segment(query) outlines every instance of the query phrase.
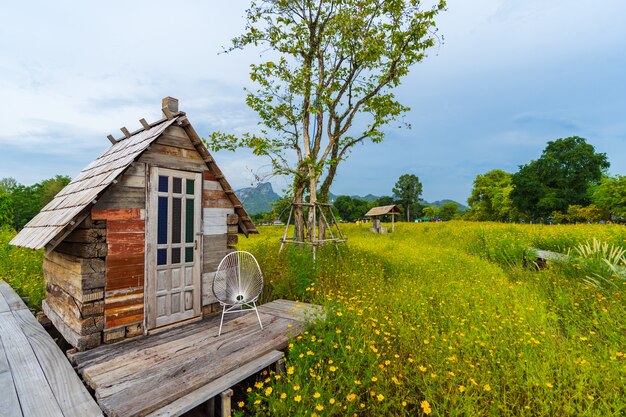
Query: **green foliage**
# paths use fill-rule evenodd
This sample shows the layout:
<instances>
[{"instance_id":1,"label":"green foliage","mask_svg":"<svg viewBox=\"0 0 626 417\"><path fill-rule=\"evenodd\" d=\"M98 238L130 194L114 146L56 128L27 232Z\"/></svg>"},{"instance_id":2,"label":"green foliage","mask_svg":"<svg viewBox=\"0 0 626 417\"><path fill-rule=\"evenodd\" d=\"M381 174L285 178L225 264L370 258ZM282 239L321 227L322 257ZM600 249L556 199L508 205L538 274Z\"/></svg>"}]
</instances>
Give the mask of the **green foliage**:
<instances>
[{"instance_id":1,"label":"green foliage","mask_svg":"<svg viewBox=\"0 0 626 417\"><path fill-rule=\"evenodd\" d=\"M364 215L373 205L364 200L359 199L346 196L338 196L333 204L342 220L352 222L361 219Z\"/></svg>"},{"instance_id":2,"label":"green foliage","mask_svg":"<svg viewBox=\"0 0 626 417\"><path fill-rule=\"evenodd\" d=\"M307 257L295 262L292 253L276 254L281 228L267 228L263 234L239 243L261 257L268 288L274 297L296 296L303 301L321 304L327 309L325 322L317 322L288 344L287 372L279 378L269 373L252 384L243 405L247 415L270 416L306 415L331 416L357 415L430 416L543 416L566 415L586 416L617 415L624 413L624 376L626 335L624 287L609 290L590 286L563 274L557 267L536 271L524 268L522 249L541 240L554 246L570 241L579 243L597 234L626 246L626 235L619 226L575 225L571 226L507 225L492 223L449 222L434 224L397 224L396 233L383 236L371 234L366 226L346 225L344 231L349 237L349 249L339 258L332 247L320 250L315 267ZM484 250L475 250L475 242L482 237ZM283 280L292 284L281 288Z\"/></svg>"},{"instance_id":3,"label":"green foliage","mask_svg":"<svg viewBox=\"0 0 626 417\"><path fill-rule=\"evenodd\" d=\"M600 184L593 188L592 193L592 199L598 207L617 217L626 218L626 176L618 176L612 177L605 177L601 180Z\"/></svg>"},{"instance_id":4,"label":"green foliage","mask_svg":"<svg viewBox=\"0 0 626 417\"><path fill-rule=\"evenodd\" d=\"M417 176L412 174L402 174L399 178L392 191L398 200L403 206L406 213L406 220L411 221L410 209L412 205L418 202L423 189L422 185Z\"/></svg>"},{"instance_id":5,"label":"green foliage","mask_svg":"<svg viewBox=\"0 0 626 417\"><path fill-rule=\"evenodd\" d=\"M432 220L436 218L436 217L440 215L440 208L439 208L435 206L427 206L422 209L423 216Z\"/></svg>"},{"instance_id":6,"label":"green foliage","mask_svg":"<svg viewBox=\"0 0 626 417\"><path fill-rule=\"evenodd\" d=\"M513 206L510 196L513 186L511 181L512 175L502 170L496 169L476 177L471 195L468 201L470 208L467 218L471 220L484 221L497 221L508 222L514 220L517 216L516 210Z\"/></svg>"},{"instance_id":7,"label":"green foliage","mask_svg":"<svg viewBox=\"0 0 626 417\"><path fill-rule=\"evenodd\" d=\"M553 212L551 216L554 223L560 224L565 223L598 223L604 216L604 212L594 205L592 204L586 207L583 207L579 205L570 205L567 209L567 213Z\"/></svg>"},{"instance_id":8,"label":"green foliage","mask_svg":"<svg viewBox=\"0 0 626 417\"><path fill-rule=\"evenodd\" d=\"M14 178L3 178L0 182L0 195L6 194L10 197L6 198L0 197L0 225L9 224L17 230L21 230L46 204L52 200L57 193L71 181L71 177L58 175L52 178L44 180L31 186L26 186L19 184ZM11 216L10 223L4 223L7 216Z\"/></svg>"},{"instance_id":9,"label":"green foliage","mask_svg":"<svg viewBox=\"0 0 626 417\"><path fill-rule=\"evenodd\" d=\"M296 203L302 203L307 188L312 202L317 202L318 189L324 202L341 161L345 160L354 146L365 141L380 142L384 139L383 128L401 117L409 109L396 99L394 92L413 65L423 60L426 52L436 43L435 17L446 7L443 0L424 7L419 1L399 0L381 2L376 0L353 0L310 2L297 2L281 0L253 0L246 14L247 23L245 33L233 39L231 51L251 47L260 48L270 54L264 61L251 65L250 77L257 88L248 91L246 104L260 116L260 132L240 135L213 132L207 144L213 150L247 147L255 154L269 158L274 173L293 176L293 197ZM298 211L297 225L303 224L303 215Z\"/></svg>"},{"instance_id":10,"label":"green foliage","mask_svg":"<svg viewBox=\"0 0 626 417\"><path fill-rule=\"evenodd\" d=\"M454 219L459 216L459 205L454 202L447 202L442 205L440 209L440 214L441 220L445 221L449 221Z\"/></svg>"},{"instance_id":11,"label":"green foliage","mask_svg":"<svg viewBox=\"0 0 626 417\"><path fill-rule=\"evenodd\" d=\"M35 251L34 250L11 246L7 243L17 234L11 228L0 228L0 280L6 281L18 294L26 300L28 306L35 310L41 310L41 302L45 296L45 285L43 277L42 265L43 261L43 250Z\"/></svg>"},{"instance_id":12,"label":"green foliage","mask_svg":"<svg viewBox=\"0 0 626 417\"><path fill-rule=\"evenodd\" d=\"M0 228L12 227L13 225L14 214L13 211L13 202L9 193L0 192Z\"/></svg>"},{"instance_id":13,"label":"green foliage","mask_svg":"<svg viewBox=\"0 0 626 417\"><path fill-rule=\"evenodd\" d=\"M521 212L535 219L540 218L545 219L554 211L565 212L570 205L578 205L585 206L590 203L589 188L600 181L604 171L610 166L605 153L595 153L595 148L580 137L575 136L549 142L539 159L520 167L519 171L512 176L512 183L514 188L510 194L513 205Z\"/></svg>"}]
</instances>

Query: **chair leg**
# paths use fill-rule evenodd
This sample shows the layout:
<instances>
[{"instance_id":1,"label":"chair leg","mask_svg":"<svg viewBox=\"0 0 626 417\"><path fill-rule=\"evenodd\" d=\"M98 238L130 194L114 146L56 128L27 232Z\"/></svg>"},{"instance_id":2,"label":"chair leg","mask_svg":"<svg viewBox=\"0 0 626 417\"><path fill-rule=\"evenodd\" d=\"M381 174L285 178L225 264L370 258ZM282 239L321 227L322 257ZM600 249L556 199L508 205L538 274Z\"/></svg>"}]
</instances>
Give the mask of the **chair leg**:
<instances>
[{"instance_id":1,"label":"chair leg","mask_svg":"<svg viewBox=\"0 0 626 417\"><path fill-rule=\"evenodd\" d=\"M261 329L263 329L263 327L258 311L257 307L255 302L253 302L254 309L256 313Z\"/></svg>"},{"instance_id":2,"label":"chair leg","mask_svg":"<svg viewBox=\"0 0 626 417\"><path fill-rule=\"evenodd\" d=\"M221 316L220 327L218 332L218 336L222 335L221 334L221 333L223 322L226 306L227 305L223 305L223 311Z\"/></svg>"}]
</instances>

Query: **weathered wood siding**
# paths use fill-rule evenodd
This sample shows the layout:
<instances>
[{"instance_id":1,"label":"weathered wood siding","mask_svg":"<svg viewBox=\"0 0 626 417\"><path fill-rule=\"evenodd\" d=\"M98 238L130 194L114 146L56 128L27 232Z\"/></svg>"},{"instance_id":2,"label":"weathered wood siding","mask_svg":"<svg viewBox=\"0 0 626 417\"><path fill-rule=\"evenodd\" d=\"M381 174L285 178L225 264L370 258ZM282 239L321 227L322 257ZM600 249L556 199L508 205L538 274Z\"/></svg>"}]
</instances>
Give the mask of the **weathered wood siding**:
<instances>
[{"instance_id":1,"label":"weathered wood siding","mask_svg":"<svg viewBox=\"0 0 626 417\"><path fill-rule=\"evenodd\" d=\"M203 172L206 168L206 164L202 159L201 155L196 151L188 136L182 128L175 126L169 126L164 132L140 157L138 161L160 167L185 171L198 172Z\"/></svg>"},{"instance_id":2,"label":"weathered wood siding","mask_svg":"<svg viewBox=\"0 0 626 417\"><path fill-rule=\"evenodd\" d=\"M107 233L104 221L94 221L89 215L56 249L45 255L43 266L47 295L41 306L44 312L68 342L80 350L89 349L99 345L101 341L101 333L104 323L104 290L106 279L106 264L104 258L95 256L99 253L106 253L106 239ZM94 251L94 247L101 247L98 251Z\"/></svg>"},{"instance_id":3,"label":"weathered wood siding","mask_svg":"<svg viewBox=\"0 0 626 417\"><path fill-rule=\"evenodd\" d=\"M104 342L110 342L141 333L144 317L144 292L145 246L146 166L142 163L134 163L115 185L110 187L100 199L92 211L92 218L106 221L106 229L107 245L104 312Z\"/></svg>"},{"instance_id":4,"label":"weathered wood siding","mask_svg":"<svg viewBox=\"0 0 626 417\"><path fill-rule=\"evenodd\" d=\"M211 171L205 170L203 174L203 261L202 288L202 306L208 306L217 302L212 291L212 284L216 270L222 258L232 250L229 246L229 240L233 241L232 236L237 236L237 229L229 226L229 224L237 224L238 219L234 212L234 207L224 190Z\"/></svg>"}]
</instances>

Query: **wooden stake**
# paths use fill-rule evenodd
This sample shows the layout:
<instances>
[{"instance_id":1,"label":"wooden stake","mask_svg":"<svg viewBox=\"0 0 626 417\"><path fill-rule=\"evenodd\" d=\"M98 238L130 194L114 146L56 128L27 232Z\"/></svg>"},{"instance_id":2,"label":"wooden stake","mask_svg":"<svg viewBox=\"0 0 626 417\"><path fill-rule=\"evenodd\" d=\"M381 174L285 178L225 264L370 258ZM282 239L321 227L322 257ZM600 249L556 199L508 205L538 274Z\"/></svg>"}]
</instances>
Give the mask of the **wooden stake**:
<instances>
[{"instance_id":1,"label":"wooden stake","mask_svg":"<svg viewBox=\"0 0 626 417\"><path fill-rule=\"evenodd\" d=\"M125 127L123 127L119 129L123 132L123 133L126 138L130 138L131 136L131 135L127 128Z\"/></svg>"},{"instance_id":2,"label":"wooden stake","mask_svg":"<svg viewBox=\"0 0 626 417\"><path fill-rule=\"evenodd\" d=\"M119 142L111 135L110 133L107 137L110 142L114 145Z\"/></svg>"},{"instance_id":3,"label":"wooden stake","mask_svg":"<svg viewBox=\"0 0 626 417\"><path fill-rule=\"evenodd\" d=\"M139 120L141 124L145 130L149 130L151 127L149 123L148 124L144 117L143 118Z\"/></svg>"}]
</instances>

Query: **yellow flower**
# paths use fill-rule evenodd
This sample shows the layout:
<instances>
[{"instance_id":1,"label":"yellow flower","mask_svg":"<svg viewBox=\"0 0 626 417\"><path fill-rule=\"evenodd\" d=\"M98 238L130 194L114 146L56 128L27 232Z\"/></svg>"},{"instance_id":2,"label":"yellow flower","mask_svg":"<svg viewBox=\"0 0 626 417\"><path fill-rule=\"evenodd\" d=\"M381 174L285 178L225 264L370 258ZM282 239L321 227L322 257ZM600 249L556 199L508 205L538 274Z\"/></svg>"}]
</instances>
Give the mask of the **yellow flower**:
<instances>
[{"instance_id":1,"label":"yellow flower","mask_svg":"<svg viewBox=\"0 0 626 417\"><path fill-rule=\"evenodd\" d=\"M263 387L264 383L259 381L260 382L255 383L255 385L254 385L257 389L261 389Z\"/></svg>"},{"instance_id":2,"label":"yellow flower","mask_svg":"<svg viewBox=\"0 0 626 417\"><path fill-rule=\"evenodd\" d=\"M281 393L280 397L281 399L285 399L287 396L287 394L285 393Z\"/></svg>"},{"instance_id":3,"label":"yellow flower","mask_svg":"<svg viewBox=\"0 0 626 417\"><path fill-rule=\"evenodd\" d=\"M407 402L406 401L402 401L402 406L405 407L407 406Z\"/></svg>"},{"instance_id":4,"label":"yellow flower","mask_svg":"<svg viewBox=\"0 0 626 417\"><path fill-rule=\"evenodd\" d=\"M355 395L357 394L351 393L346 396L348 397L346 397L349 402L353 401L357 396Z\"/></svg>"},{"instance_id":5,"label":"yellow flower","mask_svg":"<svg viewBox=\"0 0 626 417\"><path fill-rule=\"evenodd\" d=\"M265 392L265 396L269 396L273 392L273 388L271 387L267 387L269 388L266 388Z\"/></svg>"},{"instance_id":6,"label":"yellow flower","mask_svg":"<svg viewBox=\"0 0 626 417\"><path fill-rule=\"evenodd\" d=\"M287 374L291 375L294 374L294 367L292 366L287 369Z\"/></svg>"},{"instance_id":7,"label":"yellow flower","mask_svg":"<svg viewBox=\"0 0 626 417\"><path fill-rule=\"evenodd\" d=\"M252 392L252 388L250 387L248 387L246 391L249 393Z\"/></svg>"},{"instance_id":8,"label":"yellow flower","mask_svg":"<svg viewBox=\"0 0 626 417\"><path fill-rule=\"evenodd\" d=\"M373 382L375 382L379 379L376 377L372 377L371 380Z\"/></svg>"},{"instance_id":9,"label":"yellow flower","mask_svg":"<svg viewBox=\"0 0 626 417\"><path fill-rule=\"evenodd\" d=\"M334 366L330 366L330 368L329 368L331 372L334 372L338 369Z\"/></svg>"},{"instance_id":10,"label":"yellow flower","mask_svg":"<svg viewBox=\"0 0 626 417\"><path fill-rule=\"evenodd\" d=\"M333 398L332 397L329 401L329 402L331 405L335 403L335 399Z\"/></svg>"},{"instance_id":11,"label":"yellow flower","mask_svg":"<svg viewBox=\"0 0 626 417\"><path fill-rule=\"evenodd\" d=\"M491 388L489 384L485 384L487 385L483 385L485 386L483 387L485 391L491 391Z\"/></svg>"},{"instance_id":12,"label":"yellow flower","mask_svg":"<svg viewBox=\"0 0 626 417\"><path fill-rule=\"evenodd\" d=\"M315 407L317 411L322 411L324 408L324 406L320 404L317 404L319 405L315 405L317 406Z\"/></svg>"},{"instance_id":13,"label":"yellow flower","mask_svg":"<svg viewBox=\"0 0 626 417\"><path fill-rule=\"evenodd\" d=\"M420 405L424 413L425 414L429 415L432 411L432 410L428 401L424 400L425 401L422 401Z\"/></svg>"},{"instance_id":14,"label":"yellow flower","mask_svg":"<svg viewBox=\"0 0 626 417\"><path fill-rule=\"evenodd\" d=\"M384 397L382 394L378 394L376 398L377 398L378 401L383 401Z\"/></svg>"},{"instance_id":15,"label":"yellow flower","mask_svg":"<svg viewBox=\"0 0 626 417\"><path fill-rule=\"evenodd\" d=\"M431 342L429 340L425 339L423 341L424 344L428 344Z\"/></svg>"},{"instance_id":16,"label":"yellow flower","mask_svg":"<svg viewBox=\"0 0 626 417\"><path fill-rule=\"evenodd\" d=\"M243 408L245 404L244 401L240 401L237 403L240 408Z\"/></svg>"},{"instance_id":17,"label":"yellow flower","mask_svg":"<svg viewBox=\"0 0 626 417\"><path fill-rule=\"evenodd\" d=\"M294 398L294 401L299 402L301 401L302 397L300 395L296 395Z\"/></svg>"},{"instance_id":18,"label":"yellow flower","mask_svg":"<svg viewBox=\"0 0 626 417\"><path fill-rule=\"evenodd\" d=\"M320 398L321 394L319 392L315 392L313 395L313 397L317 399L318 398Z\"/></svg>"},{"instance_id":19,"label":"yellow flower","mask_svg":"<svg viewBox=\"0 0 626 417\"><path fill-rule=\"evenodd\" d=\"M337 316L342 316L342 313L343 312L339 311L335 314L337 314Z\"/></svg>"},{"instance_id":20,"label":"yellow flower","mask_svg":"<svg viewBox=\"0 0 626 417\"><path fill-rule=\"evenodd\" d=\"M293 388L294 391L298 391L300 388L300 386L298 385L294 385Z\"/></svg>"},{"instance_id":21,"label":"yellow flower","mask_svg":"<svg viewBox=\"0 0 626 417\"><path fill-rule=\"evenodd\" d=\"M458 389L459 391L459 392L463 393L466 389L466 388L464 385L460 385Z\"/></svg>"},{"instance_id":22,"label":"yellow flower","mask_svg":"<svg viewBox=\"0 0 626 417\"><path fill-rule=\"evenodd\" d=\"M552 389L550 388L553 388L553 384L552 384L548 382L545 384L548 388Z\"/></svg>"},{"instance_id":23,"label":"yellow flower","mask_svg":"<svg viewBox=\"0 0 626 417\"><path fill-rule=\"evenodd\" d=\"M419 365L418 368L421 372L426 372L427 370L427 368L421 365Z\"/></svg>"}]
</instances>

